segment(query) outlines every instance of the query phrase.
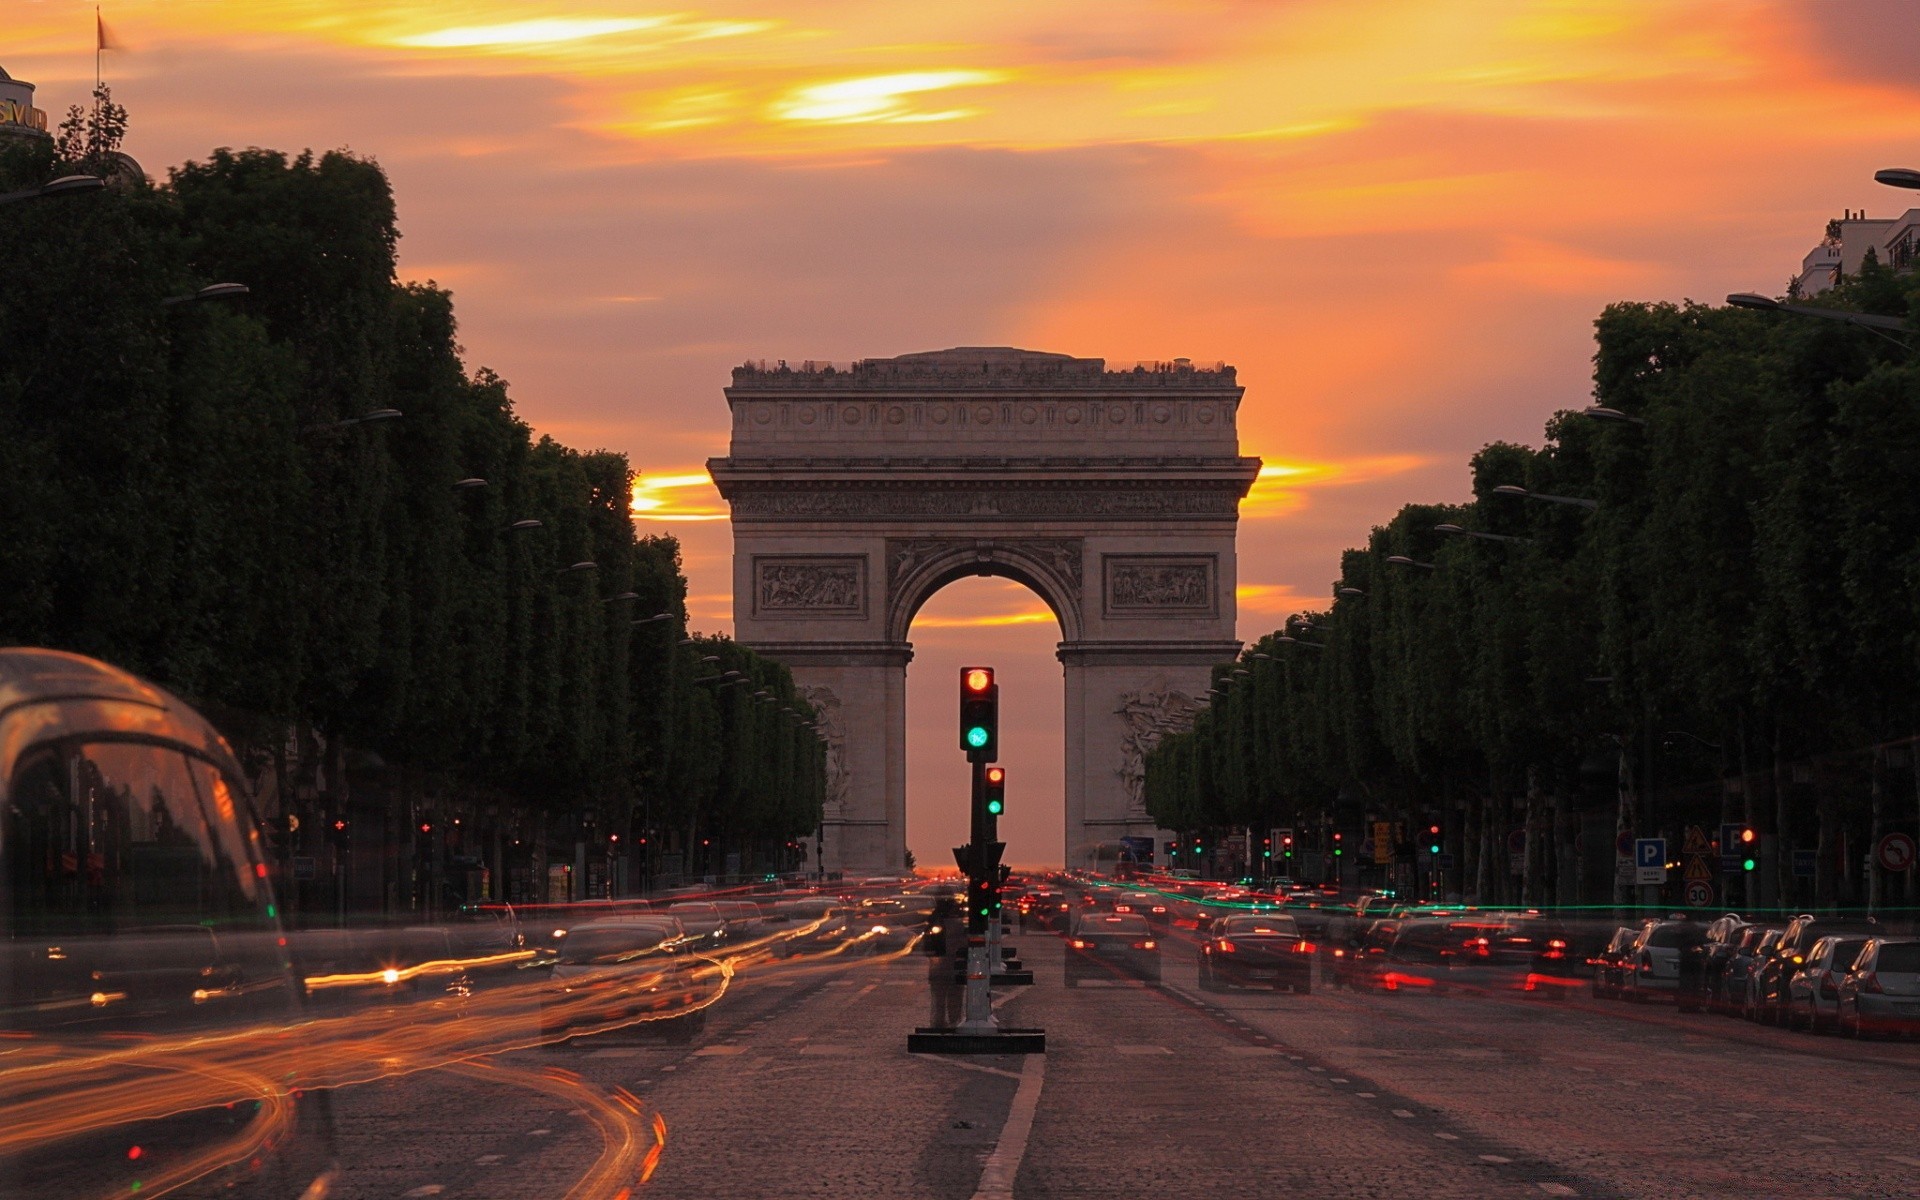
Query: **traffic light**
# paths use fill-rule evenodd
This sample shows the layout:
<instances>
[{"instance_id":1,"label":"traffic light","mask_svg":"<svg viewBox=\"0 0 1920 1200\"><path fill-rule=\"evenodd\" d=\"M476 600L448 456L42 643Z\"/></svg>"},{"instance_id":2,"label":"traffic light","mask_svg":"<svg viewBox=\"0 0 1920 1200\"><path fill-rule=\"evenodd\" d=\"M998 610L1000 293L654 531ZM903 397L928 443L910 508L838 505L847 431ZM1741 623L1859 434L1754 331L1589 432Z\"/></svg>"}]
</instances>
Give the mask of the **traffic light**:
<instances>
[{"instance_id":1,"label":"traffic light","mask_svg":"<svg viewBox=\"0 0 1920 1200\"><path fill-rule=\"evenodd\" d=\"M1442 845L1441 840L1442 832L1441 825L1437 824L1430 824L1427 831L1428 839L1428 853L1437 856L1442 852Z\"/></svg>"},{"instance_id":2,"label":"traffic light","mask_svg":"<svg viewBox=\"0 0 1920 1200\"><path fill-rule=\"evenodd\" d=\"M286 854L292 847L292 836L299 828L299 818L292 814L265 819L262 823L266 831L266 842L268 849L277 855Z\"/></svg>"},{"instance_id":3,"label":"traffic light","mask_svg":"<svg viewBox=\"0 0 1920 1200\"><path fill-rule=\"evenodd\" d=\"M1343 834L1339 832L1334 832L1332 836L1333 844L1333 853L1336 858L1344 856Z\"/></svg>"},{"instance_id":4,"label":"traffic light","mask_svg":"<svg viewBox=\"0 0 1920 1200\"><path fill-rule=\"evenodd\" d=\"M1283 856L1290 859L1293 855L1294 839L1292 832L1283 833L1282 840Z\"/></svg>"},{"instance_id":5,"label":"traffic light","mask_svg":"<svg viewBox=\"0 0 1920 1200\"><path fill-rule=\"evenodd\" d=\"M350 827L348 821L343 818L336 818L327 825L326 831L329 842L336 847L347 847L350 843Z\"/></svg>"},{"instance_id":6,"label":"traffic light","mask_svg":"<svg viewBox=\"0 0 1920 1200\"><path fill-rule=\"evenodd\" d=\"M1751 826L1740 827L1738 838L1739 846L1738 852L1741 858L1743 872L1753 872L1757 866L1757 833Z\"/></svg>"},{"instance_id":7,"label":"traffic light","mask_svg":"<svg viewBox=\"0 0 1920 1200\"><path fill-rule=\"evenodd\" d=\"M966 667L961 670L960 743L970 762L988 763L997 760L997 729L998 689L991 667Z\"/></svg>"},{"instance_id":8,"label":"traffic light","mask_svg":"<svg viewBox=\"0 0 1920 1200\"><path fill-rule=\"evenodd\" d=\"M984 792L986 813L996 818L1004 812L1005 802L1005 785L1006 773L1004 768L994 766L986 769L984 773Z\"/></svg>"},{"instance_id":9,"label":"traffic light","mask_svg":"<svg viewBox=\"0 0 1920 1200\"><path fill-rule=\"evenodd\" d=\"M1267 837L1263 843L1263 857L1269 859L1272 857L1272 837Z\"/></svg>"}]
</instances>

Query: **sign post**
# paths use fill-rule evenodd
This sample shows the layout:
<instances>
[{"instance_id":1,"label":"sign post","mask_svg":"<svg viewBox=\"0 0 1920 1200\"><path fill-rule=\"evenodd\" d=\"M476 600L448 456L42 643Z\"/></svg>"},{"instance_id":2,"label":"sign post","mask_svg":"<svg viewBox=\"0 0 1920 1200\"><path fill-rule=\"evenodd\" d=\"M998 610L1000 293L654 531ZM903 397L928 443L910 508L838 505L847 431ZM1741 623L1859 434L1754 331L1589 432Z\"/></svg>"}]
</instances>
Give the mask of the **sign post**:
<instances>
[{"instance_id":1,"label":"sign post","mask_svg":"<svg viewBox=\"0 0 1920 1200\"><path fill-rule=\"evenodd\" d=\"M1635 842L1636 883L1641 886L1656 886L1664 884L1666 880L1666 840L1662 838L1638 838Z\"/></svg>"}]
</instances>

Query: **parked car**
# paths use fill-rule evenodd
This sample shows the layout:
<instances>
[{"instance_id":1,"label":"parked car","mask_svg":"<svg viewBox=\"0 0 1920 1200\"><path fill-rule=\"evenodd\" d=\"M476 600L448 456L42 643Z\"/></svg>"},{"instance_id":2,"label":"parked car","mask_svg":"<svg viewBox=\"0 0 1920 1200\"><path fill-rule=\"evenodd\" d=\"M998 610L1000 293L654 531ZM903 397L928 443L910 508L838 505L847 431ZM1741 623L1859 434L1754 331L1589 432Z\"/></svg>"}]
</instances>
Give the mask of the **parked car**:
<instances>
[{"instance_id":1,"label":"parked car","mask_svg":"<svg viewBox=\"0 0 1920 1200\"><path fill-rule=\"evenodd\" d=\"M576 925L569 932L540 1003L542 1034L548 1038L656 1025L677 1041L690 1041L705 1026L704 992L696 973L703 960L691 953L688 933L677 919L667 916L605 918Z\"/></svg>"},{"instance_id":2,"label":"parked car","mask_svg":"<svg viewBox=\"0 0 1920 1200\"><path fill-rule=\"evenodd\" d=\"M1161 979L1161 955L1158 941L1144 917L1129 913L1084 913L1070 932L1063 976L1066 987L1072 987L1086 979L1111 979L1118 975L1131 975L1154 983Z\"/></svg>"},{"instance_id":3,"label":"parked car","mask_svg":"<svg viewBox=\"0 0 1920 1200\"><path fill-rule=\"evenodd\" d=\"M1724 979L1727 966L1750 923L1735 914L1727 914L1709 923L1701 961L1700 998L1702 1005L1716 1012L1724 1008Z\"/></svg>"},{"instance_id":4,"label":"parked car","mask_svg":"<svg viewBox=\"0 0 1920 1200\"><path fill-rule=\"evenodd\" d=\"M1822 917L1804 914L1791 921L1771 955L1763 959L1755 976L1754 994L1756 1018L1764 1023L1785 1024L1788 1011L1788 983L1793 973L1803 965L1814 943L1824 936L1847 933L1869 936L1883 932L1877 923L1869 919Z\"/></svg>"},{"instance_id":5,"label":"parked car","mask_svg":"<svg viewBox=\"0 0 1920 1200\"><path fill-rule=\"evenodd\" d=\"M1710 974L1708 981L1708 1005L1711 1010L1724 1014L1737 1014L1742 1010L1755 953L1770 931L1776 939L1783 930L1778 927L1754 923L1742 926L1734 937L1729 940L1720 959L1717 972Z\"/></svg>"},{"instance_id":6,"label":"parked car","mask_svg":"<svg viewBox=\"0 0 1920 1200\"><path fill-rule=\"evenodd\" d=\"M1625 997L1635 1003L1645 1003L1657 997L1679 996L1681 981L1681 962L1683 953L1694 953L1705 941L1705 928L1692 920L1681 919L1652 922L1645 926L1630 950L1625 979Z\"/></svg>"},{"instance_id":7,"label":"parked car","mask_svg":"<svg viewBox=\"0 0 1920 1200\"><path fill-rule=\"evenodd\" d=\"M1759 1020L1759 995L1761 984L1761 973L1772 959L1786 931L1784 927L1766 929L1747 954L1743 969L1736 980L1730 980L1728 986L1730 1002L1737 1004L1739 1015L1748 1020Z\"/></svg>"},{"instance_id":8,"label":"parked car","mask_svg":"<svg viewBox=\"0 0 1920 1200\"><path fill-rule=\"evenodd\" d=\"M1593 969L1591 991L1596 998L1615 998L1623 996L1628 957L1640 933L1636 927L1618 927L1605 947L1588 962Z\"/></svg>"},{"instance_id":9,"label":"parked car","mask_svg":"<svg viewBox=\"0 0 1920 1200\"><path fill-rule=\"evenodd\" d=\"M1920 1035L1920 938L1875 937L1869 940L1837 986L1838 1025L1842 1032L1857 1038L1877 1033Z\"/></svg>"},{"instance_id":10,"label":"parked car","mask_svg":"<svg viewBox=\"0 0 1920 1200\"><path fill-rule=\"evenodd\" d=\"M1290 917L1283 915L1244 915L1217 918L1205 927L1198 969L1198 985L1204 991L1223 991L1232 986L1263 986L1304 994L1311 993L1315 948Z\"/></svg>"},{"instance_id":11,"label":"parked car","mask_svg":"<svg viewBox=\"0 0 1920 1200\"><path fill-rule=\"evenodd\" d=\"M1822 938L1813 944L1799 968L1789 977L1785 1024L1790 1028L1815 1032L1838 1027L1838 984L1869 939L1861 936L1834 935Z\"/></svg>"}]
</instances>

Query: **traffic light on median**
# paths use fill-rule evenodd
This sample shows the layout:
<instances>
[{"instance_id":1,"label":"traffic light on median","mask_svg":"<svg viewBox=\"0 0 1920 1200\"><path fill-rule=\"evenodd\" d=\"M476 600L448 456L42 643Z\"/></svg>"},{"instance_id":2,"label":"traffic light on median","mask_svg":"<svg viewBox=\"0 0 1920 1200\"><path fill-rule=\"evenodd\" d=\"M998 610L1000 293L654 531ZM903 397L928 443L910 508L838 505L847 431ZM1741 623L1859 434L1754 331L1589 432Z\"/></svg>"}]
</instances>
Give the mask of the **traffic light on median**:
<instances>
[{"instance_id":1,"label":"traffic light on median","mask_svg":"<svg viewBox=\"0 0 1920 1200\"><path fill-rule=\"evenodd\" d=\"M998 691L993 669L989 667L964 667L961 673L960 730L962 748L970 762L990 763L997 759L997 727Z\"/></svg>"},{"instance_id":2,"label":"traffic light on median","mask_svg":"<svg viewBox=\"0 0 1920 1200\"><path fill-rule=\"evenodd\" d=\"M987 768L984 774L984 794L986 813L995 818L1004 813L1006 773L1004 768L995 766Z\"/></svg>"},{"instance_id":3,"label":"traffic light on median","mask_svg":"<svg viewBox=\"0 0 1920 1200\"><path fill-rule=\"evenodd\" d=\"M1742 826L1739 831L1739 843L1737 851L1740 857L1743 872L1753 872L1757 866L1757 851L1758 835L1751 826Z\"/></svg>"}]
</instances>

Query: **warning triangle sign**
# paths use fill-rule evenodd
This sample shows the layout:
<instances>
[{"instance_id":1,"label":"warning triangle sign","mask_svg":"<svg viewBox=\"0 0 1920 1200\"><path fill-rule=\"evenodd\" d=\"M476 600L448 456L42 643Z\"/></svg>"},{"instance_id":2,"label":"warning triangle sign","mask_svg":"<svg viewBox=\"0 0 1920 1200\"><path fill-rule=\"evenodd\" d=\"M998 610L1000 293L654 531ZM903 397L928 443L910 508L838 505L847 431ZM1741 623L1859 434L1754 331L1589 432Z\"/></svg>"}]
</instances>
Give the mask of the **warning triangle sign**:
<instances>
[{"instance_id":1,"label":"warning triangle sign","mask_svg":"<svg viewBox=\"0 0 1920 1200\"><path fill-rule=\"evenodd\" d=\"M1684 878L1689 881L1696 880L1710 880L1715 876L1705 856L1689 856L1685 867Z\"/></svg>"},{"instance_id":2,"label":"warning triangle sign","mask_svg":"<svg viewBox=\"0 0 1920 1200\"><path fill-rule=\"evenodd\" d=\"M1710 843L1705 831L1699 826L1695 825L1688 827L1684 839L1682 851L1683 855L1706 854L1710 851Z\"/></svg>"}]
</instances>

